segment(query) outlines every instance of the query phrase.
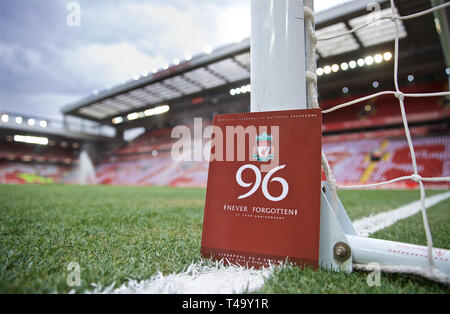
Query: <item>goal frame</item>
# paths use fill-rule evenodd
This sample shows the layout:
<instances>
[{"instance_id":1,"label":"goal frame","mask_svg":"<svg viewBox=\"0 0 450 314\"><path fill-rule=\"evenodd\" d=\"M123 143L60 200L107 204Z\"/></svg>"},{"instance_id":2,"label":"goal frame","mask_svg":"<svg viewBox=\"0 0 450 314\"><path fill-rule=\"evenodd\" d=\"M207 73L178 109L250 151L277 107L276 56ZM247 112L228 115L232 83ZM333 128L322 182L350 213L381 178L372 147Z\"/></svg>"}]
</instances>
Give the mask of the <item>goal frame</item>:
<instances>
[{"instance_id":1,"label":"goal frame","mask_svg":"<svg viewBox=\"0 0 450 314\"><path fill-rule=\"evenodd\" d=\"M251 112L311 108L318 107L317 96L317 83L315 53L316 38L314 32L314 0L281 0L273 2L257 0L251 0L251 53ZM354 227L337 195L337 187L324 154L322 160L328 181L322 183L320 222L319 266L338 271L350 272L354 269L370 269L370 264L375 263L386 271L413 273L424 276L432 280L449 282L450 270L450 262L439 259L434 260L432 255L425 259L416 252L432 252L429 247L421 246L398 242L362 237ZM402 109L404 94L399 91L396 75L395 77L397 91L392 93L399 99ZM406 117L403 112L408 141L412 147ZM417 170L410 179L417 179L421 185L421 192L423 192L422 178L417 177ZM298 58L287 58L298 51L303 51ZM396 67L398 58L398 35L396 41ZM423 210L425 206L424 195L421 195ZM438 249L446 255L450 254L448 250ZM403 253L398 254L398 247L403 247ZM426 227L428 225L425 214L424 218ZM393 0L390 6L394 6ZM412 148L411 154L415 154ZM276 34L277 40L273 39Z\"/></svg>"}]
</instances>

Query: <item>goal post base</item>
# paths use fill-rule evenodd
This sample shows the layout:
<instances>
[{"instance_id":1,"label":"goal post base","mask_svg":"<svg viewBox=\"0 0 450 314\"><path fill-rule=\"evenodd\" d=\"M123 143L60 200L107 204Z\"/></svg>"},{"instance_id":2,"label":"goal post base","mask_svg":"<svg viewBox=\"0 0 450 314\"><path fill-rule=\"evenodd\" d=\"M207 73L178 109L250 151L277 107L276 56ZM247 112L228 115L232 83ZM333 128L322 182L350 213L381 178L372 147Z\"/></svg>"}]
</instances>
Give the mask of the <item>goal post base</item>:
<instances>
[{"instance_id":1,"label":"goal post base","mask_svg":"<svg viewBox=\"0 0 450 314\"><path fill-rule=\"evenodd\" d=\"M346 235L347 234L359 235L354 228L340 200L338 200L338 210L336 214L331 205L332 201L331 191L327 182L322 182L320 218L320 232L319 255L319 263L320 267L331 269L337 271L351 272L353 268L352 265L352 254L349 242Z\"/></svg>"},{"instance_id":2,"label":"goal post base","mask_svg":"<svg viewBox=\"0 0 450 314\"><path fill-rule=\"evenodd\" d=\"M373 263L377 263L382 270L385 267L403 267L407 273L409 268L426 269L431 268L428 256L428 248L424 246L385 240L349 235L347 237L352 249L353 259L354 263L366 265ZM445 249L433 248L433 257L434 265L433 269L438 270L443 274L450 277L450 251ZM401 272L401 268L398 268L399 272Z\"/></svg>"},{"instance_id":3,"label":"goal post base","mask_svg":"<svg viewBox=\"0 0 450 314\"><path fill-rule=\"evenodd\" d=\"M430 265L428 257L428 248L424 246L372 238L362 237L354 227L348 215L339 198L337 200L337 210L335 211L331 205L333 200L329 186L327 182L322 182L321 201L320 224L319 266L337 271L351 272L353 268L353 264L364 265L375 263L379 266L381 270L398 270L395 272L415 273L421 276L425 269L430 269ZM447 281L450 275L450 251L445 249L433 248L433 256L434 266L432 270L447 278L446 280L437 280L443 282Z\"/></svg>"}]
</instances>

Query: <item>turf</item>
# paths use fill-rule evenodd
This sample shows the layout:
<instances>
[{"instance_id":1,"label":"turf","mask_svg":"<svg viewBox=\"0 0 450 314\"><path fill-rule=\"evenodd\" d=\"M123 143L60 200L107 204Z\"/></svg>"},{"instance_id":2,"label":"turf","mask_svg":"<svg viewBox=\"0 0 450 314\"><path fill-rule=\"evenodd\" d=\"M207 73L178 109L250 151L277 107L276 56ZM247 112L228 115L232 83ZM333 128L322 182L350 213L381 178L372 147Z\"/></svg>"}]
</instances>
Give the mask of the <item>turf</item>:
<instances>
[{"instance_id":1,"label":"turf","mask_svg":"<svg viewBox=\"0 0 450 314\"><path fill-rule=\"evenodd\" d=\"M288 267L276 271L260 292L265 293L450 293L450 287L432 282L417 276L398 274L381 274L380 286L369 287L367 283L368 272L360 271L355 271L350 275L323 270L315 271L310 269L300 270L295 267ZM412 243L426 246L426 239L421 214L417 214L400 221L389 227L374 233L371 237L388 240ZM436 247L449 249L450 230L448 226L450 219L450 201L447 200L430 208L427 214L433 237L433 242ZM390 195L394 191L364 191L368 195L372 194L384 197ZM346 205L345 201L355 194L341 193L341 198L351 214L353 208ZM401 199L408 195L410 191L395 191L396 195ZM437 191L430 191L429 196ZM378 204L374 200L373 205ZM359 212L357 206L355 211ZM414 201L409 198L409 202ZM380 203L380 207L385 206Z\"/></svg>"},{"instance_id":2,"label":"turf","mask_svg":"<svg viewBox=\"0 0 450 314\"><path fill-rule=\"evenodd\" d=\"M91 283L119 286L129 279L144 280L159 272L166 274L179 272L190 263L198 261L200 247L205 190L197 188L133 187L38 185L0 185L0 293L66 293L70 291L81 292L92 288ZM450 293L449 288L414 276L382 274L381 287L369 287L366 282L367 272L355 272L350 275L323 270L315 271L290 267L276 271L259 292L268 293ZM352 220L374 213L392 209L418 199L418 191L344 191L339 194ZM375 236L381 238L426 244L420 215L415 215L379 232ZM449 249L450 203L448 199L429 210L429 217L436 246ZM69 272L66 267L72 261L80 264L81 287L69 287L66 281ZM439 192L429 190L428 195Z\"/></svg>"}]
</instances>

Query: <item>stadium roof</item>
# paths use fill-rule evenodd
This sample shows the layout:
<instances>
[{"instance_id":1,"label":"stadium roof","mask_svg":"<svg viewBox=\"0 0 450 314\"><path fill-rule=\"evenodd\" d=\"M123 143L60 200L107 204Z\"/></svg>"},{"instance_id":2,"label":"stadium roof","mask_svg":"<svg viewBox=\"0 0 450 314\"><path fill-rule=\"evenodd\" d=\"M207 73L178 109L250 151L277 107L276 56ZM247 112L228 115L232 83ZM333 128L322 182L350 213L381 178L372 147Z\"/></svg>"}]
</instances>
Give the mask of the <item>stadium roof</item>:
<instances>
[{"instance_id":1,"label":"stadium roof","mask_svg":"<svg viewBox=\"0 0 450 314\"><path fill-rule=\"evenodd\" d=\"M34 115L25 115L17 113L7 112L2 112L0 115L0 138L10 135L19 134L24 134L42 136L46 136L54 138L64 138L72 140L96 142L105 142L103 143L114 142L117 140L114 136L114 132L108 126L110 133L102 131L102 126L94 123L90 128L86 127L82 124L75 125L71 122L59 120L44 118Z\"/></svg>"},{"instance_id":2,"label":"stadium roof","mask_svg":"<svg viewBox=\"0 0 450 314\"><path fill-rule=\"evenodd\" d=\"M63 110L64 114L91 120L124 129L137 126L136 120L146 120L159 113L165 113L170 109L170 114L177 110L185 109L191 105L195 105L196 99L202 103L202 96L219 91L229 91L233 96L233 88L243 86L243 94L251 89L248 85L250 78L250 41L247 39L236 44L231 44L197 56L188 60L178 60L168 67L134 79L122 85L109 89L94 92L89 96L75 103L66 106ZM390 20L382 20L374 27L363 28L353 33L335 39L319 42L317 47L319 71L327 71L340 72L319 76L319 92L323 95L334 90L341 90L343 81L357 89L358 84L383 77L392 77L392 64L379 64L379 72L357 67L358 75L335 67L326 67L371 56L381 55L385 52L393 51L393 42L395 35L395 26ZM413 20L400 21L401 55L400 53L401 71L422 74L442 69L443 64L442 49L436 30L432 13ZM331 9L318 13L316 17L316 29L319 38L341 33L366 23L370 20L374 13L367 10L367 1L353 1ZM404 16L430 8L430 1L426 0L415 1L397 0L396 4L400 15ZM379 0L381 16L390 15L389 1ZM448 19L449 13L448 7L444 16Z\"/></svg>"}]
</instances>

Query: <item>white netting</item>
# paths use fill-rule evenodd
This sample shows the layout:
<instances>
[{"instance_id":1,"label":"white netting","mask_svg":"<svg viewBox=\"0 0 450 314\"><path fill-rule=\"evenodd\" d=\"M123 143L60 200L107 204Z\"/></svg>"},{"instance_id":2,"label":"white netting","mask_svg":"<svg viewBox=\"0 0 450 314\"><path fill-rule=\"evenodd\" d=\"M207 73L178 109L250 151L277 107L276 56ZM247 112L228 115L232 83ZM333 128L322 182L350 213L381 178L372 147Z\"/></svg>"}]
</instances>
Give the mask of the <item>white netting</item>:
<instances>
[{"instance_id":1,"label":"white netting","mask_svg":"<svg viewBox=\"0 0 450 314\"><path fill-rule=\"evenodd\" d=\"M381 17L351 30L337 35L321 38L317 38L314 28L314 13L312 9L312 0L307 0L305 2L304 13L307 47L307 70L306 74L308 101L311 108L319 108L319 104L317 96L317 77L315 73L315 67L316 45L318 41L328 40L347 35L384 19L392 20L395 25L394 56L394 81L395 91L384 91L364 97L348 102L337 105L329 109L321 111L324 115L339 109L346 107L383 95L392 94L398 99L404 128L410 152L413 169L413 174L407 176L399 177L388 181L372 184L340 187L343 189L353 189L368 188L405 180L412 180L418 183L420 189L421 209L426 236L428 250L429 270L425 271L416 267L412 267L407 265L391 267L386 267L382 270L393 272L411 273L422 276L437 281L447 283L449 282L449 277L441 273L435 266L433 258L433 244L426 211L425 202L425 190L422 182L450 181L450 177L439 177L425 178L419 175L414 148L412 142L405 110L404 97L423 97L450 96L450 92L422 93L417 93L409 94L401 92L398 82L399 26L397 21L415 18L444 8L450 6L449 2L417 13L406 16L397 16L394 0L390 0L392 15ZM322 164L333 195L333 207L336 212L337 209L337 192L338 186L332 174L332 171L324 154L322 152ZM365 269L360 264L357 269Z\"/></svg>"}]
</instances>

